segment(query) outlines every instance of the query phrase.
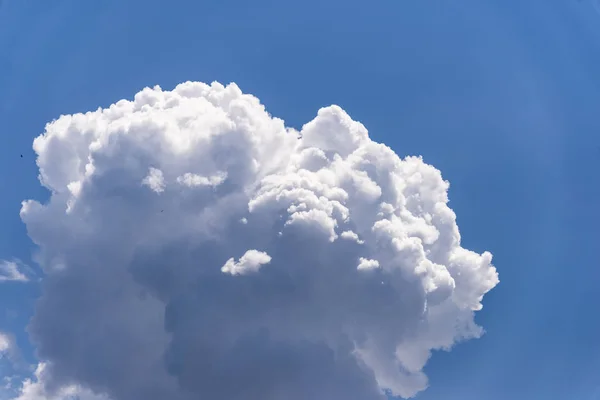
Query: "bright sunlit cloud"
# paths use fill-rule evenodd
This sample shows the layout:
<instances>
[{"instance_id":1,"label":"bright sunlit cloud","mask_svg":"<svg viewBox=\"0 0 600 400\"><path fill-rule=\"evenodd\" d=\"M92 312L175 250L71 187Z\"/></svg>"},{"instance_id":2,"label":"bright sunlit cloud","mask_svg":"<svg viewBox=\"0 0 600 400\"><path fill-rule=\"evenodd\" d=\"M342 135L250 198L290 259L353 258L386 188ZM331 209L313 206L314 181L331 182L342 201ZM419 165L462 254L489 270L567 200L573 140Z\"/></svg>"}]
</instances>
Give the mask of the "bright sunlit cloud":
<instances>
[{"instance_id":1,"label":"bright sunlit cloud","mask_svg":"<svg viewBox=\"0 0 600 400\"><path fill-rule=\"evenodd\" d=\"M58 117L34 143L42 182L53 194L47 205L30 200L23 203L21 216L33 241L40 246L40 262L46 276L30 331L42 362L32 380L26 381L19 399L62 399L79 392L82 400L95 398L99 392L115 400L198 399L384 399L383 389L407 398L428 387L423 368L434 349L450 349L456 342L481 336L483 330L474 323L474 312L481 309L482 297L499 282L490 252L479 254L462 247L455 214L448 206L448 184L437 169L417 157L400 158L389 147L371 140L365 127L336 105L324 108L298 132L268 114L257 98L243 93L237 86L186 82L167 92L157 87L137 93L133 101L122 100L104 110Z\"/></svg>"}]
</instances>

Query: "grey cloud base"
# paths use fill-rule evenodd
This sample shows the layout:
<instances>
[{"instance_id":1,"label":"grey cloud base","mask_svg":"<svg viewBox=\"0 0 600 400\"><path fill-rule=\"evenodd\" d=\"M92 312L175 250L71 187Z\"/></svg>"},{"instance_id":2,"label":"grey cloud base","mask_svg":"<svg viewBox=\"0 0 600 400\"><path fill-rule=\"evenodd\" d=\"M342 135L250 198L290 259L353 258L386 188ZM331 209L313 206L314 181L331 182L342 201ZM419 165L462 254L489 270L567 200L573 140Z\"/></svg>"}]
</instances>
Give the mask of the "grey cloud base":
<instances>
[{"instance_id":1,"label":"grey cloud base","mask_svg":"<svg viewBox=\"0 0 600 400\"><path fill-rule=\"evenodd\" d=\"M472 320L484 295L499 282L489 253L478 254L461 247L455 215L447 205L447 185L439 171L414 156L401 160L390 148L370 140L366 129L335 105L324 109L299 132L285 127L283 121L270 116L255 97L242 93L237 86L187 82L170 91L146 88L131 101L121 101L104 110L60 117L34 143L42 183L53 192L48 205L26 200L20 214L33 241L41 248L40 262L46 274L30 332L43 364L43 373L21 393L19 400L61 398L61 393L79 393L82 400L109 397L114 400L147 399L351 399L384 399L384 390L409 398L428 386L422 370L433 349L449 349L456 341L479 337L482 331Z\"/></svg>"}]
</instances>

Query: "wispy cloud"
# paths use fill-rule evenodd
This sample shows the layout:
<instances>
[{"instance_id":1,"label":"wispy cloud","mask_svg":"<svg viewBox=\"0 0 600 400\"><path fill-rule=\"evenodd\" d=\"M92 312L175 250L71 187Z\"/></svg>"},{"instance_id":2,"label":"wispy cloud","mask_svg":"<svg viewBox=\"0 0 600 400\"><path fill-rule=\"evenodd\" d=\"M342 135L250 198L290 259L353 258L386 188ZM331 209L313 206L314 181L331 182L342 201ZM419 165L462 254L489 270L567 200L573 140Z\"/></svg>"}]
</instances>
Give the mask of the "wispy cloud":
<instances>
[{"instance_id":1,"label":"wispy cloud","mask_svg":"<svg viewBox=\"0 0 600 400\"><path fill-rule=\"evenodd\" d=\"M22 265L18 262L14 261L0 260L0 283L5 282L11 281L20 282L26 282L30 280L22 271L20 267Z\"/></svg>"},{"instance_id":2,"label":"wispy cloud","mask_svg":"<svg viewBox=\"0 0 600 400\"><path fill-rule=\"evenodd\" d=\"M0 356L5 353L9 351L11 347L11 341L9 336L1 332L0 333Z\"/></svg>"},{"instance_id":3,"label":"wispy cloud","mask_svg":"<svg viewBox=\"0 0 600 400\"><path fill-rule=\"evenodd\" d=\"M11 368L18 367L22 367L22 359L19 350L16 345L14 336L6 332L0 331L0 360L7 359L11 367Z\"/></svg>"}]
</instances>

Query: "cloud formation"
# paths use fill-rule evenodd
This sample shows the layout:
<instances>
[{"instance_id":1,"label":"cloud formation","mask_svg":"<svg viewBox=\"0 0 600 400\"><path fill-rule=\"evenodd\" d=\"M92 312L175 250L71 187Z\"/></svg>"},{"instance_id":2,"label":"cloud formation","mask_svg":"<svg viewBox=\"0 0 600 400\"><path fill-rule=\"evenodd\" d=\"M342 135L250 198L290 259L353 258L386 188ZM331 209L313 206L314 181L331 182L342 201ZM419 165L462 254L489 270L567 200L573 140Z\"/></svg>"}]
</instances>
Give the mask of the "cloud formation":
<instances>
[{"instance_id":1,"label":"cloud formation","mask_svg":"<svg viewBox=\"0 0 600 400\"><path fill-rule=\"evenodd\" d=\"M15 367L19 367L23 364L20 352L16 345L14 336L9 333L0 331L0 370L5 376L7 371L14 370ZM2 390L0 385L0 398L2 398ZM7 376L2 378L6 380Z\"/></svg>"},{"instance_id":2,"label":"cloud formation","mask_svg":"<svg viewBox=\"0 0 600 400\"><path fill-rule=\"evenodd\" d=\"M18 395L12 400L110 400L104 395L96 395L89 390L76 385L67 385L51 392L46 389L47 367L45 363L40 363L36 368L32 379L26 379L18 390Z\"/></svg>"},{"instance_id":3,"label":"cloud formation","mask_svg":"<svg viewBox=\"0 0 600 400\"><path fill-rule=\"evenodd\" d=\"M9 352L12 346L12 344L11 346L12 341L9 335L5 334L7 333L0 332L0 357Z\"/></svg>"},{"instance_id":4,"label":"cloud formation","mask_svg":"<svg viewBox=\"0 0 600 400\"><path fill-rule=\"evenodd\" d=\"M57 393L73 384L117 400L143 399L285 400L328 399L384 400L383 389L407 398L426 388L428 381L422 370L434 349L449 349L458 341L479 337L483 331L472 320L485 294L499 282L490 253L478 254L461 247L455 213L448 207L447 186L440 172L417 157L399 158L389 147L371 140L365 127L336 106L324 108L299 131L286 128L283 121L269 115L256 97L242 93L237 86L186 82L169 91L146 88L131 101L122 100L103 110L61 117L46 126L46 132L34 141L41 181L53 194L47 205L30 200L23 203L21 216L33 241L41 248L40 263L47 277L29 329L43 363L43 377L35 382L44 393Z\"/></svg>"},{"instance_id":5,"label":"cloud formation","mask_svg":"<svg viewBox=\"0 0 600 400\"><path fill-rule=\"evenodd\" d=\"M18 264L14 261L0 260L0 283L12 281L17 282L26 282L30 279L21 271Z\"/></svg>"}]
</instances>

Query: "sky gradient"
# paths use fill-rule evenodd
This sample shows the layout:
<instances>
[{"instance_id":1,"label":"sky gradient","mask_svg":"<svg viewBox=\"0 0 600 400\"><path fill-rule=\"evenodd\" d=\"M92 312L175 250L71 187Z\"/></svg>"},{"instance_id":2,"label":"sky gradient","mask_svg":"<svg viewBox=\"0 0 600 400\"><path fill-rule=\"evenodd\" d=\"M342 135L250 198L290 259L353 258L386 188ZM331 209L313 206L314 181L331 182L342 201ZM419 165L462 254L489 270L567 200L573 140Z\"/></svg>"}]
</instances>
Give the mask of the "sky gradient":
<instances>
[{"instance_id":1,"label":"sky gradient","mask_svg":"<svg viewBox=\"0 0 600 400\"><path fill-rule=\"evenodd\" d=\"M297 129L314 117L318 109L335 103L366 126L372 139L390 146L399 156L420 155L450 182L450 207L456 212L464 246L477 252L492 251L501 283L483 298L484 309L475 316L486 332L482 338L458 345L450 353L436 352L425 368L431 386L416 397L423 400L532 399L600 399L600 318L597 313L600 271L597 258L600 182L597 175L600 165L600 79L600 12L591 0L465 1L292 2L224 0L211 5L189 1L107 1L102 2L7 0L0 6L0 231L0 260L20 259L35 272L34 247L19 216L21 201L32 198L45 202L49 195L39 184L32 143L48 123L61 115L94 110L132 96L146 86L159 85L167 91L186 80L234 82L246 93L256 95L271 113ZM13 333L26 364L37 362L25 330L41 287L36 278L28 283L0 283L0 331Z\"/></svg>"}]
</instances>

